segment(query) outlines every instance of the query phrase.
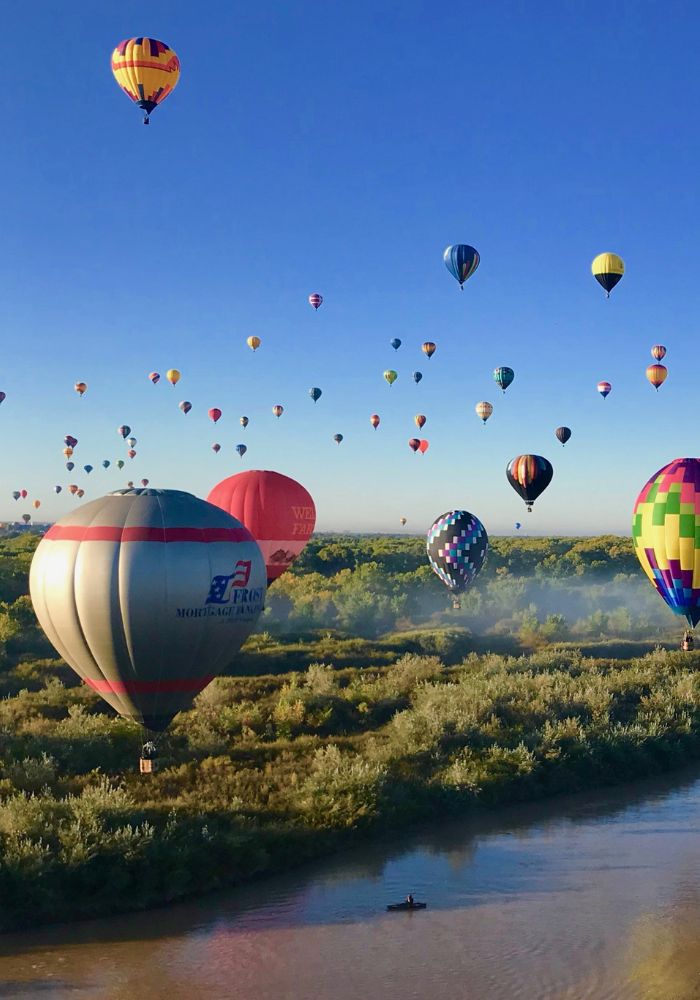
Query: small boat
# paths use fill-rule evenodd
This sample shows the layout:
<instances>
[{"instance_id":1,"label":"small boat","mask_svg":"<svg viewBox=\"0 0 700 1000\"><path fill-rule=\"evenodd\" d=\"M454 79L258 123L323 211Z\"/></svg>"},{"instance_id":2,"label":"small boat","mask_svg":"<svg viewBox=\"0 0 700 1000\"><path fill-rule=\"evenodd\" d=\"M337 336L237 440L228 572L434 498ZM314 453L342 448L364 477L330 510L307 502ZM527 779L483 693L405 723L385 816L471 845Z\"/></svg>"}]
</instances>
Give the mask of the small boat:
<instances>
[{"instance_id":1,"label":"small boat","mask_svg":"<svg viewBox=\"0 0 700 1000\"><path fill-rule=\"evenodd\" d=\"M422 910L427 908L427 904L423 902L417 902L409 903L407 900L400 903L387 905L387 911L403 911Z\"/></svg>"}]
</instances>

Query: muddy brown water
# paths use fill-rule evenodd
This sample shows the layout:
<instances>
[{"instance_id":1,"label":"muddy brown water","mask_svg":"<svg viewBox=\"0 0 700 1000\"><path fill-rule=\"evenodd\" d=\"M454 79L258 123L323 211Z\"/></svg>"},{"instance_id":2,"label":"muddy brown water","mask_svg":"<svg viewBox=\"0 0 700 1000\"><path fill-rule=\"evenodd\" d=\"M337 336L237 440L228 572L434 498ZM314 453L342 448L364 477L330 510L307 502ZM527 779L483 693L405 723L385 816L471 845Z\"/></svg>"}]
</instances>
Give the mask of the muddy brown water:
<instances>
[{"instance_id":1,"label":"muddy brown water","mask_svg":"<svg viewBox=\"0 0 700 1000\"><path fill-rule=\"evenodd\" d=\"M331 859L193 903L137 914L0 936L0 998L51 1000L72 997L100 1000L189 1000L228 998L251 1000L554 1000L689 1000L700 997L700 771L589 795L506 809L490 816L429 826L405 836L364 844ZM389 914L384 906L410 892L428 903L427 911Z\"/></svg>"}]
</instances>

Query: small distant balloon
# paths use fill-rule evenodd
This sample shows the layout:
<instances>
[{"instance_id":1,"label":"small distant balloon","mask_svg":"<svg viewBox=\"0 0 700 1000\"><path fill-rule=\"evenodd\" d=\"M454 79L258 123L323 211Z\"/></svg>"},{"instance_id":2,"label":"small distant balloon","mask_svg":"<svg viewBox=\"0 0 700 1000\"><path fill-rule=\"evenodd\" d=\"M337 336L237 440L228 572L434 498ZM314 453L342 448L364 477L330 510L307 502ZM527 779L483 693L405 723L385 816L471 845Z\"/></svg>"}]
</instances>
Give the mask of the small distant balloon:
<instances>
[{"instance_id":1,"label":"small distant balloon","mask_svg":"<svg viewBox=\"0 0 700 1000\"><path fill-rule=\"evenodd\" d=\"M86 474L90 474L93 470L93 466L89 464L87 464L83 467Z\"/></svg>"},{"instance_id":2,"label":"small distant balloon","mask_svg":"<svg viewBox=\"0 0 700 1000\"><path fill-rule=\"evenodd\" d=\"M75 484L71 484L68 486L68 490L71 494L72 495L76 495L78 491L79 487Z\"/></svg>"},{"instance_id":3,"label":"small distant balloon","mask_svg":"<svg viewBox=\"0 0 700 1000\"><path fill-rule=\"evenodd\" d=\"M380 416L377 414L372 414L370 417L370 422L374 429L376 430L380 423Z\"/></svg>"},{"instance_id":4,"label":"small distant balloon","mask_svg":"<svg viewBox=\"0 0 700 1000\"><path fill-rule=\"evenodd\" d=\"M129 458L132 459L136 456L136 452L134 449L130 449L127 453Z\"/></svg>"},{"instance_id":5,"label":"small distant balloon","mask_svg":"<svg viewBox=\"0 0 700 1000\"><path fill-rule=\"evenodd\" d=\"M21 489L20 492L20 497L25 500L28 495L28 491L25 489Z\"/></svg>"},{"instance_id":6,"label":"small distant balloon","mask_svg":"<svg viewBox=\"0 0 700 1000\"><path fill-rule=\"evenodd\" d=\"M85 493L84 489L80 488L79 488L76 494L78 498L82 498L83 497Z\"/></svg>"},{"instance_id":7,"label":"small distant balloon","mask_svg":"<svg viewBox=\"0 0 700 1000\"><path fill-rule=\"evenodd\" d=\"M110 460L102 460L102 465L104 469L108 469L109 468L111 464Z\"/></svg>"},{"instance_id":8,"label":"small distant balloon","mask_svg":"<svg viewBox=\"0 0 700 1000\"><path fill-rule=\"evenodd\" d=\"M338 433L333 436L333 439L337 445L341 443L343 439L343 435L339 433Z\"/></svg>"},{"instance_id":9,"label":"small distant balloon","mask_svg":"<svg viewBox=\"0 0 700 1000\"><path fill-rule=\"evenodd\" d=\"M241 416L239 421L243 429L244 429L248 426L249 422L249 418L246 416Z\"/></svg>"},{"instance_id":10,"label":"small distant balloon","mask_svg":"<svg viewBox=\"0 0 700 1000\"><path fill-rule=\"evenodd\" d=\"M571 429L565 426L560 426L555 429L555 436L560 441L563 447L571 437Z\"/></svg>"},{"instance_id":11,"label":"small distant balloon","mask_svg":"<svg viewBox=\"0 0 700 1000\"><path fill-rule=\"evenodd\" d=\"M33 506L35 509L39 509L41 505L41 501L37 499L36 498L33 502Z\"/></svg>"},{"instance_id":12,"label":"small distant balloon","mask_svg":"<svg viewBox=\"0 0 700 1000\"><path fill-rule=\"evenodd\" d=\"M394 350L398 350L403 342L398 338L393 338L390 342L390 344Z\"/></svg>"},{"instance_id":13,"label":"small distant balloon","mask_svg":"<svg viewBox=\"0 0 700 1000\"><path fill-rule=\"evenodd\" d=\"M141 484L144 488L148 486L149 484L149 479L145 478L141 480Z\"/></svg>"},{"instance_id":14,"label":"small distant balloon","mask_svg":"<svg viewBox=\"0 0 700 1000\"><path fill-rule=\"evenodd\" d=\"M476 403L475 410L476 414L482 421L484 425L493 413L493 406L490 402L484 401Z\"/></svg>"},{"instance_id":15,"label":"small distant balloon","mask_svg":"<svg viewBox=\"0 0 700 1000\"><path fill-rule=\"evenodd\" d=\"M67 447L63 449L63 453L66 458L70 458L73 454L74 452L72 447Z\"/></svg>"},{"instance_id":16,"label":"small distant balloon","mask_svg":"<svg viewBox=\"0 0 700 1000\"><path fill-rule=\"evenodd\" d=\"M161 375L157 372L153 372L149 373L148 377L153 384L157 384L160 379Z\"/></svg>"},{"instance_id":17,"label":"small distant balloon","mask_svg":"<svg viewBox=\"0 0 700 1000\"><path fill-rule=\"evenodd\" d=\"M4 391L0 391L0 405L6 398L6 394Z\"/></svg>"},{"instance_id":18,"label":"small distant balloon","mask_svg":"<svg viewBox=\"0 0 700 1000\"><path fill-rule=\"evenodd\" d=\"M221 449L221 445L218 443L214 443L210 446L214 452L218 454Z\"/></svg>"},{"instance_id":19,"label":"small distant balloon","mask_svg":"<svg viewBox=\"0 0 700 1000\"><path fill-rule=\"evenodd\" d=\"M430 359L436 350L436 344L433 342L423 342L421 349L426 356Z\"/></svg>"},{"instance_id":20,"label":"small distant balloon","mask_svg":"<svg viewBox=\"0 0 700 1000\"><path fill-rule=\"evenodd\" d=\"M284 411L284 406L277 404L272 407L272 411L276 418L280 417Z\"/></svg>"},{"instance_id":21,"label":"small distant balloon","mask_svg":"<svg viewBox=\"0 0 700 1000\"><path fill-rule=\"evenodd\" d=\"M412 376L414 381L416 384L420 382L422 380L423 376L421 372L419 371L415 371Z\"/></svg>"},{"instance_id":22,"label":"small distant balloon","mask_svg":"<svg viewBox=\"0 0 700 1000\"><path fill-rule=\"evenodd\" d=\"M176 369L171 369L166 372L166 378L172 386L175 386L179 381L181 377L181 372Z\"/></svg>"},{"instance_id":23,"label":"small distant balloon","mask_svg":"<svg viewBox=\"0 0 700 1000\"><path fill-rule=\"evenodd\" d=\"M668 375L668 369L662 364L657 363L647 367L646 372L646 376L651 385L658 391L659 387L664 383Z\"/></svg>"},{"instance_id":24,"label":"small distant balloon","mask_svg":"<svg viewBox=\"0 0 700 1000\"><path fill-rule=\"evenodd\" d=\"M414 415L414 421L418 428L422 429L425 424L427 419L425 415L421 414Z\"/></svg>"},{"instance_id":25,"label":"small distant balloon","mask_svg":"<svg viewBox=\"0 0 700 1000\"><path fill-rule=\"evenodd\" d=\"M506 389L511 385L515 376L514 370L506 366L500 366L495 369L493 373L494 380L501 389L504 394Z\"/></svg>"},{"instance_id":26,"label":"small distant balloon","mask_svg":"<svg viewBox=\"0 0 700 1000\"><path fill-rule=\"evenodd\" d=\"M425 439L421 439L419 443L419 449L421 454L425 454L429 447L429 442Z\"/></svg>"},{"instance_id":27,"label":"small distant balloon","mask_svg":"<svg viewBox=\"0 0 700 1000\"><path fill-rule=\"evenodd\" d=\"M215 423L221 418L222 414L221 409L215 407L208 410L208 415L211 420Z\"/></svg>"},{"instance_id":28,"label":"small distant balloon","mask_svg":"<svg viewBox=\"0 0 700 1000\"><path fill-rule=\"evenodd\" d=\"M657 361L661 361L665 357L667 352L667 348L663 345L658 344L651 347L651 354L653 358Z\"/></svg>"},{"instance_id":29,"label":"small distant balloon","mask_svg":"<svg viewBox=\"0 0 700 1000\"><path fill-rule=\"evenodd\" d=\"M127 442L127 443L130 448L134 448L135 447L137 443L137 439L134 437L130 437Z\"/></svg>"},{"instance_id":30,"label":"small distant balloon","mask_svg":"<svg viewBox=\"0 0 700 1000\"><path fill-rule=\"evenodd\" d=\"M134 482L132 481L128 481L127 483L127 487L130 489L134 487Z\"/></svg>"},{"instance_id":31,"label":"small distant balloon","mask_svg":"<svg viewBox=\"0 0 700 1000\"><path fill-rule=\"evenodd\" d=\"M184 400L179 403L178 405L181 411L185 414L189 413L192 408L191 402Z\"/></svg>"},{"instance_id":32,"label":"small distant balloon","mask_svg":"<svg viewBox=\"0 0 700 1000\"><path fill-rule=\"evenodd\" d=\"M66 463L66 468L68 471L72 471L75 467L75 463L71 461L70 461Z\"/></svg>"},{"instance_id":33,"label":"small distant balloon","mask_svg":"<svg viewBox=\"0 0 700 1000\"><path fill-rule=\"evenodd\" d=\"M117 433L124 439L128 437L131 432L131 428L127 425L122 425L117 429Z\"/></svg>"},{"instance_id":34,"label":"small distant balloon","mask_svg":"<svg viewBox=\"0 0 700 1000\"><path fill-rule=\"evenodd\" d=\"M125 463L123 460L119 459L116 463L117 466L120 470L124 468Z\"/></svg>"},{"instance_id":35,"label":"small distant balloon","mask_svg":"<svg viewBox=\"0 0 700 1000\"><path fill-rule=\"evenodd\" d=\"M88 386L85 382L76 382L74 388L77 393L82 397L87 390Z\"/></svg>"},{"instance_id":36,"label":"small distant balloon","mask_svg":"<svg viewBox=\"0 0 700 1000\"><path fill-rule=\"evenodd\" d=\"M396 381L398 377L398 373L393 370L386 370L383 375L384 378L390 386Z\"/></svg>"},{"instance_id":37,"label":"small distant balloon","mask_svg":"<svg viewBox=\"0 0 700 1000\"><path fill-rule=\"evenodd\" d=\"M249 336L246 341L249 348L255 352L261 345L261 339L256 336Z\"/></svg>"},{"instance_id":38,"label":"small distant balloon","mask_svg":"<svg viewBox=\"0 0 700 1000\"><path fill-rule=\"evenodd\" d=\"M533 454L517 455L507 466L506 473L509 483L525 502L528 512L531 512L533 503L547 487L553 478L553 467L546 458Z\"/></svg>"},{"instance_id":39,"label":"small distant balloon","mask_svg":"<svg viewBox=\"0 0 700 1000\"><path fill-rule=\"evenodd\" d=\"M516 530L520 530L522 526L520 522L515 522L515 528Z\"/></svg>"},{"instance_id":40,"label":"small distant balloon","mask_svg":"<svg viewBox=\"0 0 700 1000\"><path fill-rule=\"evenodd\" d=\"M622 278L625 270L625 266L621 257L614 253L608 252L600 254L594 258L591 266L591 270L593 275L606 292L606 297L609 297L612 290Z\"/></svg>"},{"instance_id":41,"label":"small distant balloon","mask_svg":"<svg viewBox=\"0 0 700 1000\"><path fill-rule=\"evenodd\" d=\"M322 394L322 390L317 387L313 387L308 390L309 395L315 403L320 398Z\"/></svg>"},{"instance_id":42,"label":"small distant balloon","mask_svg":"<svg viewBox=\"0 0 700 1000\"><path fill-rule=\"evenodd\" d=\"M27 513L26 513L22 515L22 519L26 525L27 524L31 521L31 515Z\"/></svg>"},{"instance_id":43,"label":"small distant balloon","mask_svg":"<svg viewBox=\"0 0 700 1000\"><path fill-rule=\"evenodd\" d=\"M60 494L62 491L62 486L60 485L56 485L52 488L56 494Z\"/></svg>"},{"instance_id":44,"label":"small distant balloon","mask_svg":"<svg viewBox=\"0 0 700 1000\"><path fill-rule=\"evenodd\" d=\"M21 495L20 491L13 491L12 494L13 499L16 501L21 498L20 497Z\"/></svg>"},{"instance_id":45,"label":"small distant balloon","mask_svg":"<svg viewBox=\"0 0 700 1000\"><path fill-rule=\"evenodd\" d=\"M78 445L78 440L71 435L66 435L64 438L64 442L66 446L74 448Z\"/></svg>"},{"instance_id":46,"label":"small distant balloon","mask_svg":"<svg viewBox=\"0 0 700 1000\"><path fill-rule=\"evenodd\" d=\"M321 294L317 293L312 293L308 298L309 303L316 311L323 302L323 298Z\"/></svg>"},{"instance_id":47,"label":"small distant balloon","mask_svg":"<svg viewBox=\"0 0 700 1000\"><path fill-rule=\"evenodd\" d=\"M405 526L407 522L407 518L402 516L402 517L399 518L400 524L403 526Z\"/></svg>"},{"instance_id":48,"label":"small distant balloon","mask_svg":"<svg viewBox=\"0 0 700 1000\"><path fill-rule=\"evenodd\" d=\"M602 381L597 384L597 390L601 396L605 399L611 391L612 387L610 383L606 381Z\"/></svg>"},{"instance_id":49,"label":"small distant balloon","mask_svg":"<svg viewBox=\"0 0 700 1000\"><path fill-rule=\"evenodd\" d=\"M235 449L242 459L248 449L245 444L238 444Z\"/></svg>"},{"instance_id":50,"label":"small distant balloon","mask_svg":"<svg viewBox=\"0 0 700 1000\"><path fill-rule=\"evenodd\" d=\"M417 453L419 449L421 444L420 439L415 438L411 438L408 442L409 448L415 453Z\"/></svg>"}]
</instances>

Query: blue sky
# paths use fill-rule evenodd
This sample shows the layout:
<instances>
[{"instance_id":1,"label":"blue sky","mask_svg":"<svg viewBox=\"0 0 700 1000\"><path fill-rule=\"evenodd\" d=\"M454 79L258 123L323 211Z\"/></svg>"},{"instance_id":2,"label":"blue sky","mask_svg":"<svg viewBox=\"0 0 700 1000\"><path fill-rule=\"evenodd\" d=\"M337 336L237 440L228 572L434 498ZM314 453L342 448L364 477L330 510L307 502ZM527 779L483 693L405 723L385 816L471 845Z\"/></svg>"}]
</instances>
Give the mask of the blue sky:
<instances>
[{"instance_id":1,"label":"blue sky","mask_svg":"<svg viewBox=\"0 0 700 1000\"><path fill-rule=\"evenodd\" d=\"M134 479L205 495L217 480L242 469L271 467L299 479L315 496L321 529L395 530L402 514L416 533L451 507L467 507L494 533L510 532L517 519L532 533L626 532L636 494L653 471L677 456L697 454L697 332L700 302L695 246L699 223L696 43L700 14L691 4L612 3L601 7L572 3L511 3L441 6L417 0L254 4L163 2L98 5L78 0L7 8L4 33L20 41L5 47L1 178L0 313L4 342L0 381L5 451L0 493L0 518L18 517L37 496L46 518L59 517L77 504L66 492L55 498L51 486L77 482L91 499ZM115 43L140 33L172 44L182 61L181 81L147 128L112 78L108 60ZM555 465L554 481L529 515L504 478L507 461L520 452L542 453ZM469 242L481 252L481 265L462 293L441 262L444 247ZM622 254L628 271L608 302L589 272L591 259L605 249ZM644 379L652 343L666 344L669 379L657 395ZM100 468L126 451L115 427L130 424L139 454L122 472ZM415 413L425 413L426 456L408 451ZM515 369L516 380L503 397L490 375L502 363ZM182 370L178 387L147 382L148 371ZM63 435L78 437L73 474L65 472ZM485 429L473 412L483 398L496 408ZM570 425L574 436L563 450L552 434L558 424ZM605 403L595 391L600 378L614 385ZM426 338L439 346L430 362L419 351ZM317 314L306 301L314 290L326 299ZM205 414L214 405L225 414L215 429ZM244 343L252 333L264 341L255 356ZM400 372L391 389L381 377L387 366ZM28 504L13 503L10 493L25 487ZM83 400L72 389L79 378L90 384ZM315 406L306 391L317 384L324 394ZM194 404L186 418L176 406L183 398ZM250 449L242 462L233 449L240 441ZM286 407L279 422L270 411L276 402ZM383 418L378 431L368 424L373 411Z\"/></svg>"}]
</instances>

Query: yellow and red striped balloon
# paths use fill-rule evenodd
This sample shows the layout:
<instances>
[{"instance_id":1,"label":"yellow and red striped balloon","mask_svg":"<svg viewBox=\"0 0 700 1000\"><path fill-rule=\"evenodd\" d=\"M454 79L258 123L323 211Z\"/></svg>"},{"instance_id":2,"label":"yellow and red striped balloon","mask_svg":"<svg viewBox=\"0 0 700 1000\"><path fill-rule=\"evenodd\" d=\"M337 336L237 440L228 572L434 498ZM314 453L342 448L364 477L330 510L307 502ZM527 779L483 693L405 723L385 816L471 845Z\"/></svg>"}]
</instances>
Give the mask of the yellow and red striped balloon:
<instances>
[{"instance_id":1,"label":"yellow and red striped balloon","mask_svg":"<svg viewBox=\"0 0 700 1000\"><path fill-rule=\"evenodd\" d=\"M148 124L150 114L174 89L178 82L180 74L180 63L177 55L166 43L152 38L138 37L124 40L114 49L111 59L111 68L116 81L121 88L134 103L144 111L144 124Z\"/></svg>"}]
</instances>

